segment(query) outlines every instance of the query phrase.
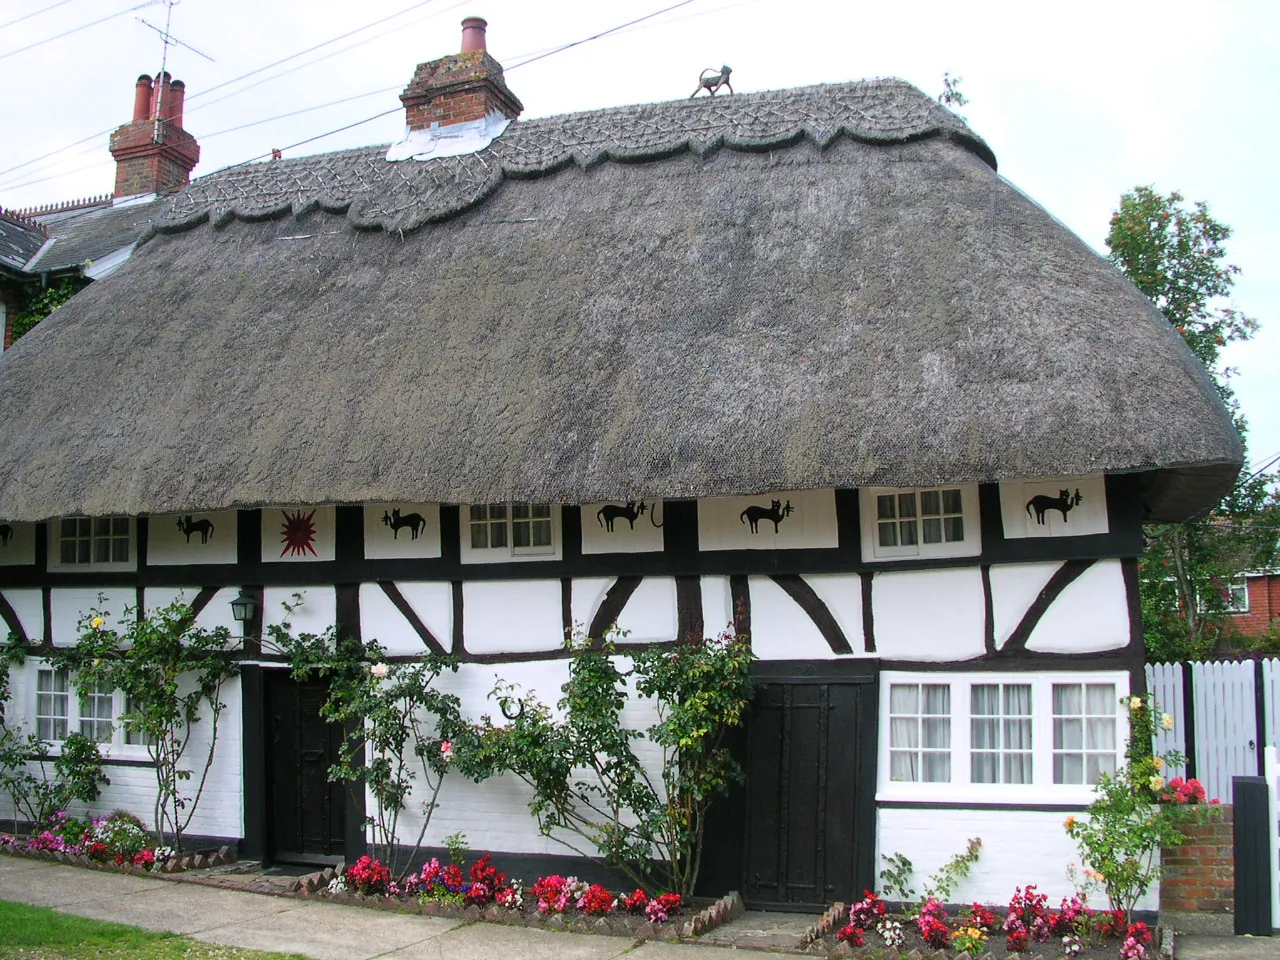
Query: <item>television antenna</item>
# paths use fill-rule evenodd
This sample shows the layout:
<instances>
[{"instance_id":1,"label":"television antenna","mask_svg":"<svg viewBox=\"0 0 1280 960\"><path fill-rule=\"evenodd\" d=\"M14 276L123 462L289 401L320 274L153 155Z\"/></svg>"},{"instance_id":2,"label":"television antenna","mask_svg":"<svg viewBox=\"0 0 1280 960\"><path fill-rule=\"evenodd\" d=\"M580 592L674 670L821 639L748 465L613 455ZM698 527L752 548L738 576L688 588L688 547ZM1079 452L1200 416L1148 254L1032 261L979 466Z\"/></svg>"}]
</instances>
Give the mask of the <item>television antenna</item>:
<instances>
[{"instance_id":1,"label":"television antenna","mask_svg":"<svg viewBox=\"0 0 1280 960\"><path fill-rule=\"evenodd\" d=\"M170 45L180 46L211 62L216 62L213 58L173 36L170 31L173 8L182 0L163 0L166 4L166 17L164 29L159 28L140 17L134 17L137 21L160 35L163 42L161 67L156 79L158 85L153 132L153 142L159 143L161 139L161 132L160 128L164 111L164 100L165 87L161 81L166 74L167 64L167 56Z\"/></svg>"}]
</instances>

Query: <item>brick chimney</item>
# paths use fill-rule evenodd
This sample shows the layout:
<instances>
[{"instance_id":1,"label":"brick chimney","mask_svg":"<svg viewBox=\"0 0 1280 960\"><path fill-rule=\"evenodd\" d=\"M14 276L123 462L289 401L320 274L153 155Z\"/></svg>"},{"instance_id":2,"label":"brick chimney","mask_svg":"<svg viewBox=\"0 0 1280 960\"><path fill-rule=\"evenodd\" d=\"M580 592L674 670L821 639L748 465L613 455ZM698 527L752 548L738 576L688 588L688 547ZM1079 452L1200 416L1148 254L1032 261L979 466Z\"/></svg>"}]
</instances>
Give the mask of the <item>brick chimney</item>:
<instances>
[{"instance_id":1,"label":"brick chimney","mask_svg":"<svg viewBox=\"0 0 1280 960\"><path fill-rule=\"evenodd\" d=\"M114 196L118 198L143 194L166 194L180 189L189 183L190 173L199 160L199 148L195 139L182 128L185 85L164 72L153 81L150 76L141 75L136 82L132 121L117 128L110 137L110 150L117 163Z\"/></svg>"},{"instance_id":2,"label":"brick chimney","mask_svg":"<svg viewBox=\"0 0 1280 960\"><path fill-rule=\"evenodd\" d=\"M487 24L483 18L473 17L462 20L462 48L460 53L418 65L412 79L400 97L405 107L407 124L410 131L425 129L436 123L442 126L480 120L495 111L508 119L515 119L524 107L505 84L502 66L487 53L485 36Z\"/></svg>"}]
</instances>

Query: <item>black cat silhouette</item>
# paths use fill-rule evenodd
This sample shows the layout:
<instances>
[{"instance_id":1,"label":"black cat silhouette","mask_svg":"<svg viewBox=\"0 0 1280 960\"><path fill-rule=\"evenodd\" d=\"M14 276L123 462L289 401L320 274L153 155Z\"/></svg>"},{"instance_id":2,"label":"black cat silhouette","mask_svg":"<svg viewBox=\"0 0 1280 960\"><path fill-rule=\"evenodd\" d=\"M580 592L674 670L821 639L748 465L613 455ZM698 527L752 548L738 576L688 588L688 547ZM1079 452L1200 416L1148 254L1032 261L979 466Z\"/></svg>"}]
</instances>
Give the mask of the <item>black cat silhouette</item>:
<instances>
[{"instance_id":1,"label":"black cat silhouette","mask_svg":"<svg viewBox=\"0 0 1280 960\"><path fill-rule=\"evenodd\" d=\"M762 520L772 520L777 534L780 522L794 511L788 499L784 508L780 500L772 500L770 509L759 506L750 506L740 513L740 522L748 523L752 534L758 534L758 523Z\"/></svg>"},{"instance_id":2,"label":"black cat silhouette","mask_svg":"<svg viewBox=\"0 0 1280 960\"><path fill-rule=\"evenodd\" d=\"M399 508L394 508L389 515L386 511L381 521L393 530L393 539L398 539L398 532L400 528L408 526L411 531L411 539L416 540L425 527L426 521L424 517L417 512L401 517Z\"/></svg>"},{"instance_id":3,"label":"black cat silhouette","mask_svg":"<svg viewBox=\"0 0 1280 960\"><path fill-rule=\"evenodd\" d=\"M207 518L193 523L191 514L178 519L178 528L185 534L188 545L193 532L199 532L201 536L201 543L206 545L214 530L214 525Z\"/></svg>"},{"instance_id":4,"label":"black cat silhouette","mask_svg":"<svg viewBox=\"0 0 1280 960\"><path fill-rule=\"evenodd\" d=\"M638 517L646 512L646 503L642 500L637 508L635 501L627 501L625 507L609 504L604 505L597 513L598 523L605 528L607 532L613 532L615 519L626 518L630 524L630 528L634 530L634 522Z\"/></svg>"},{"instance_id":5,"label":"black cat silhouette","mask_svg":"<svg viewBox=\"0 0 1280 960\"><path fill-rule=\"evenodd\" d=\"M1082 502L1083 498L1077 488L1073 497L1069 489L1060 489L1057 499L1044 494L1036 495L1027 502L1026 509L1029 517L1034 508L1037 523L1042 526L1045 522L1045 514L1050 510L1058 510L1061 514L1064 522L1068 521L1067 513Z\"/></svg>"}]
</instances>

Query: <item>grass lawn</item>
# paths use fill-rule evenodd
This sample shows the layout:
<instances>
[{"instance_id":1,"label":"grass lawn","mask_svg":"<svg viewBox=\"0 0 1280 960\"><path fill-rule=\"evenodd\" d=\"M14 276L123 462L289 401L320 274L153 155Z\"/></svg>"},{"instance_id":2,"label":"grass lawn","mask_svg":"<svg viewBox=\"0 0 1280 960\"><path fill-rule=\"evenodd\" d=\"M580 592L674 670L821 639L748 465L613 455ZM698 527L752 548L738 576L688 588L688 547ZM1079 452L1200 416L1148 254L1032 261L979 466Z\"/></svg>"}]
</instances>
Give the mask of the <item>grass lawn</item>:
<instances>
[{"instance_id":1,"label":"grass lawn","mask_svg":"<svg viewBox=\"0 0 1280 960\"><path fill-rule=\"evenodd\" d=\"M30 960L107 960L227 960L285 960L285 955L201 943L179 935L149 932L138 928L63 914L47 909L0 900L0 957Z\"/></svg>"}]
</instances>

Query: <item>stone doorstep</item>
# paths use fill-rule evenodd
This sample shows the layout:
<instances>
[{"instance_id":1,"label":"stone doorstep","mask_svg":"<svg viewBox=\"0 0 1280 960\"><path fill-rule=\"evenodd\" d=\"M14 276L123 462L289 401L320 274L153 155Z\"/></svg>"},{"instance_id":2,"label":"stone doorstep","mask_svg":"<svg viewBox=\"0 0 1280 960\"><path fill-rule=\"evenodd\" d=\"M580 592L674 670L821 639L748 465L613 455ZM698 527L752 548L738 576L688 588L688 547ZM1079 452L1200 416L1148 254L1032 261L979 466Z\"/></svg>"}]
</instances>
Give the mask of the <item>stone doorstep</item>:
<instances>
[{"instance_id":1,"label":"stone doorstep","mask_svg":"<svg viewBox=\"0 0 1280 960\"><path fill-rule=\"evenodd\" d=\"M1181 934L1234 937L1234 915L1231 911L1215 912L1200 911L1190 912L1161 910L1159 914L1159 926L1163 929Z\"/></svg>"}]
</instances>

